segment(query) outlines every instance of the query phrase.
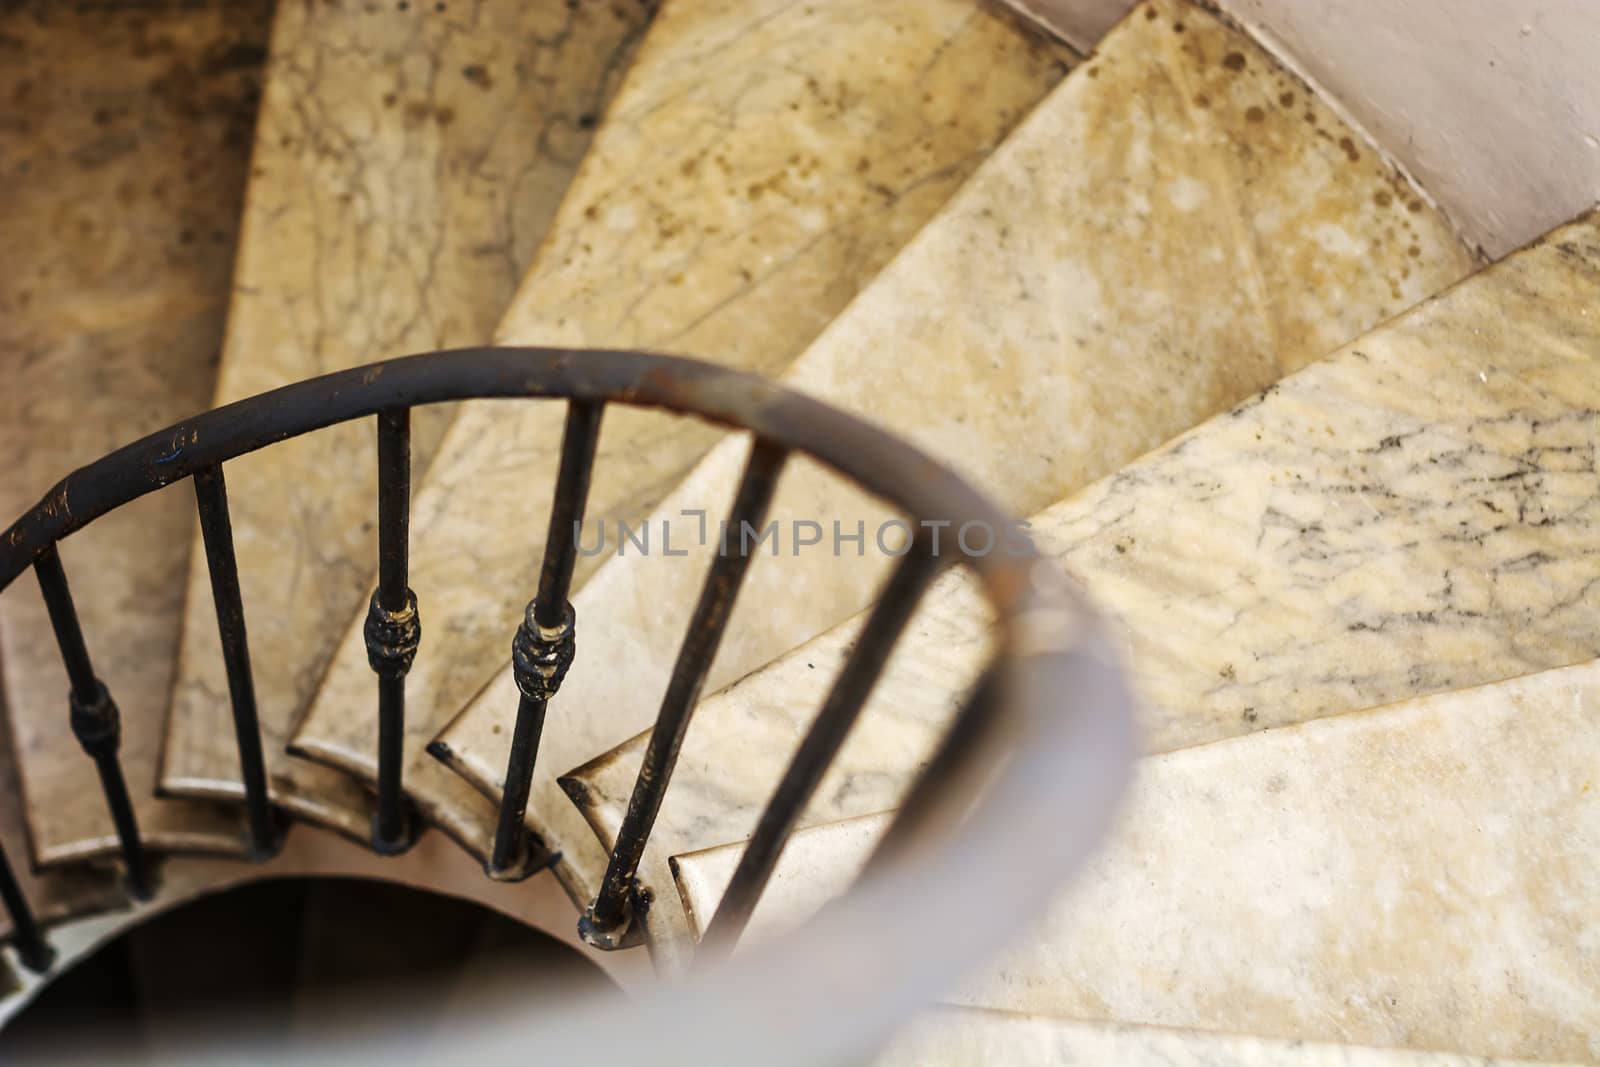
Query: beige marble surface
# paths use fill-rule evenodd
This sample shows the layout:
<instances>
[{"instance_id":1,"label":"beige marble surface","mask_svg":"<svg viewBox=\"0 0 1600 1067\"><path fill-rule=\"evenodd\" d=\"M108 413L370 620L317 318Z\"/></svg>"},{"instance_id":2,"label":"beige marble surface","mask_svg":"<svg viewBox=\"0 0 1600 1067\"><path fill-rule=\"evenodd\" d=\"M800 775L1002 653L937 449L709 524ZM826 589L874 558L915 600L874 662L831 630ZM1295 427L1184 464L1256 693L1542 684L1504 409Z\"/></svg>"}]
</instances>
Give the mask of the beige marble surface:
<instances>
[{"instance_id":1,"label":"beige marble surface","mask_svg":"<svg viewBox=\"0 0 1600 1067\"><path fill-rule=\"evenodd\" d=\"M1600 274L1600 220L1589 218L1510 258L1033 519L1031 534L1117 623L1140 695L1146 747L1158 751L1587 659L1600 653L1600 480L1593 457L1600 383L1600 318L1592 300ZM745 838L819 705L820 681L835 675L860 623L858 619L808 643L701 703L656 828L646 881L665 884L664 856ZM804 819L811 823L893 808L987 655L985 607L965 577L955 573L933 588ZM574 773L586 816L605 842L615 838L645 745L641 736Z\"/></svg>"},{"instance_id":2,"label":"beige marble surface","mask_svg":"<svg viewBox=\"0 0 1600 1067\"><path fill-rule=\"evenodd\" d=\"M874 1061L875 1067L1127 1067L1512 1067L1530 1062L1449 1053L1275 1040L1200 1031L1078 1022L987 1010L946 1009L929 1013L902 1032Z\"/></svg>"},{"instance_id":3,"label":"beige marble surface","mask_svg":"<svg viewBox=\"0 0 1600 1067\"><path fill-rule=\"evenodd\" d=\"M7 5L0 17L0 369L0 526L10 525L64 475L127 442L207 407L214 376L270 7L263 3L209 3L90 11L46 2ZM157 765L177 639L194 499L187 484L136 501L68 539L61 552L94 665L121 708L123 765L145 841L159 848L236 851L242 844L237 816L212 804L154 799ZM25 572L0 597L0 646L9 728L19 762L28 836L4 835L13 863L50 862L115 853L118 845L94 768L69 730L67 681L35 577Z\"/></svg>"},{"instance_id":4,"label":"beige marble surface","mask_svg":"<svg viewBox=\"0 0 1600 1067\"><path fill-rule=\"evenodd\" d=\"M1140 9L1047 99L934 220L796 363L786 380L841 407L868 415L946 460L1015 514L1029 514L1302 365L1466 271L1469 262L1447 231L1336 119L1251 43L1197 8L1162 0ZM611 559L575 601L580 624L576 664L549 712L530 821L566 850L565 876L586 889L603 861L556 783L556 775L650 724L710 550L690 544L688 559L662 553L658 552ZM862 556L824 544L797 555L786 533L779 559L757 559L710 677L710 688L728 682L852 614L870 600L885 562L869 534ZM454 767L491 794L499 787L516 694L507 671L442 736ZM887 514L858 491L798 460L784 476L772 513L788 532L802 519L875 530ZM658 509L684 544L696 526L682 508L724 514L746 445L731 439L713 451ZM823 685L810 680L800 691L819 701Z\"/></svg>"},{"instance_id":5,"label":"beige marble surface","mask_svg":"<svg viewBox=\"0 0 1600 1067\"><path fill-rule=\"evenodd\" d=\"M1267 1037L1443 1049L1484 1056L1600 1061L1600 805L1600 662L1591 662L1146 758L1110 845L1061 896L1033 935L1007 951L954 998L973 1005L1063 1017L1221 1030ZM860 863L887 819L869 816L803 831L792 840L748 932L751 943L802 920ZM681 882L697 916L711 911L742 844L678 858Z\"/></svg>"},{"instance_id":6,"label":"beige marble surface","mask_svg":"<svg viewBox=\"0 0 1600 1067\"><path fill-rule=\"evenodd\" d=\"M215 403L221 403L333 370L410 352L487 342L591 137L591 129L652 10L649 4L567 4L552 0L487 0L475 4L279 5ZM367 791L343 776L287 757L283 749L376 565L375 425L363 420L313 434L236 460L225 466L269 777L275 800L297 814L364 839L370 834ZM223 666L203 553L195 551L190 568L185 623L162 774L163 786L184 795L242 796ZM425 467L452 409L421 408L413 417L413 470ZM361 710L376 717L375 680Z\"/></svg>"},{"instance_id":7,"label":"beige marble surface","mask_svg":"<svg viewBox=\"0 0 1600 1067\"><path fill-rule=\"evenodd\" d=\"M675 0L658 16L498 334L502 342L634 347L679 351L762 373L778 373L940 206L995 144L1065 72L1067 52L1042 44L970 0L944 0L889 6L845 0L810 3ZM493 829L493 805L422 750L507 658L510 638L535 587L556 470L564 406L486 401L465 405L416 499L411 576L424 619L424 645L408 679L406 787L426 816L481 854ZM690 421L615 407L606 413L588 512L603 522L637 521L716 439L714 430ZM371 678L357 617L349 628L294 743L295 750L371 781L376 772ZM579 558L580 582L600 560ZM590 620L579 619L579 645L588 641Z\"/></svg>"}]
</instances>

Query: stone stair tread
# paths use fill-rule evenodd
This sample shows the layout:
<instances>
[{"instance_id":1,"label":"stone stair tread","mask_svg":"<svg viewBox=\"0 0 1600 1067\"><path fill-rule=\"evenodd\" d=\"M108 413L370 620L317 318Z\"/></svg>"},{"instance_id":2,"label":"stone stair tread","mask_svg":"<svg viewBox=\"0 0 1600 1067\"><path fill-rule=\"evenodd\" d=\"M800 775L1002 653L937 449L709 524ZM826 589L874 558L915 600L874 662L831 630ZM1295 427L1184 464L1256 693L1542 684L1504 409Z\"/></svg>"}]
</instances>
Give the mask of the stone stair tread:
<instances>
[{"instance_id":1,"label":"stone stair tread","mask_svg":"<svg viewBox=\"0 0 1600 1067\"><path fill-rule=\"evenodd\" d=\"M1100 1067L1513 1067L1533 1061L1468 1056L1449 1052L1288 1041L1193 1030L1083 1022L980 1009L945 1008L929 1012L911 1024L873 1062L875 1067L918 1067L927 1063L952 1067L1060 1067L1067 1064L1094 1064Z\"/></svg>"},{"instance_id":2,"label":"stone stair tread","mask_svg":"<svg viewBox=\"0 0 1600 1067\"><path fill-rule=\"evenodd\" d=\"M227 284L258 84L257 62L267 34L270 6L212 2L150 10L8 7L0 18L0 95L15 114L0 127L0 262L0 351L8 370L0 397L0 525L10 525L72 469L208 405L227 300ZM144 839L152 847L237 852L244 846L238 813L216 804L154 797L163 718L178 640L181 589L194 513L193 493L184 485L142 498L71 537L60 549L88 647L121 712L121 759ZM17 808L7 799L4 837L14 868L55 863L114 854L118 845L94 767L69 729L67 678L35 577L25 572L0 597L0 658L9 731L21 776ZM45 915L58 914L78 894L53 877L42 883Z\"/></svg>"},{"instance_id":3,"label":"stone stair tread","mask_svg":"<svg viewBox=\"0 0 1600 1067\"><path fill-rule=\"evenodd\" d=\"M654 22L498 334L499 342L679 350L764 374L780 371L950 195L977 163L1065 72L1069 54L967 0L943 0L875 9L852 0L740 3L672 0ZM484 401L464 404L414 502L410 575L424 621L424 645L408 677L406 788L424 816L480 855L488 849L494 806L422 750L504 661L523 607L535 588L566 405ZM636 521L716 439L715 430L687 420L617 407L607 412L589 499L590 514ZM348 628L290 749L370 782L376 778L375 682L365 654L360 612ZM579 558L579 582L599 560Z\"/></svg>"},{"instance_id":4,"label":"stone stair tread","mask_svg":"<svg viewBox=\"0 0 1600 1067\"><path fill-rule=\"evenodd\" d=\"M127 899L118 883L116 872L107 865L80 863L44 869L37 869L19 847L28 840L26 811L8 731L0 729L0 838L7 846L7 856L23 893L40 923L51 923L83 915L102 912L120 907ZM10 915L0 908L0 939L8 938L14 930Z\"/></svg>"},{"instance_id":5,"label":"stone stair tread","mask_svg":"<svg viewBox=\"0 0 1600 1067\"><path fill-rule=\"evenodd\" d=\"M1470 262L1444 225L1330 112L1247 38L1192 4L1158 0L1142 6L1017 129L941 212L798 360L785 379L791 385L874 419L941 457L1016 515L1033 512L1324 353L1466 272ZM713 451L655 512L656 554L610 559L575 599L580 634L574 667L548 711L529 822L563 849L563 874L583 896L603 867L603 857L557 785L556 775L651 723L711 549L689 542L689 560L660 552L660 521L693 533L682 509L703 508L714 523L731 494L748 443L731 437ZM792 555L786 540L781 560L757 558L708 681L710 692L864 607L886 562L877 553ZM435 752L490 796L498 794L517 698L505 669L441 736ZM796 461L783 478L771 514L787 530L798 519L861 521L869 532L888 516L880 506L807 461Z\"/></svg>"},{"instance_id":6,"label":"stone stair tread","mask_svg":"<svg viewBox=\"0 0 1600 1067\"><path fill-rule=\"evenodd\" d=\"M279 4L273 35L215 405L323 373L416 351L484 343L510 297L591 137L590 128L651 13L649 4L583 4L487 0L473 4ZM362 840L369 836L370 797L362 786L326 768L289 759L283 750L351 613L361 601L376 560L376 450L373 424L362 419L233 460L225 468L271 790L280 806ZM243 795L205 556L197 546L188 573L184 631L165 744L162 785L174 793L235 798ZM423 470L453 411L447 405L418 409L412 419L412 467Z\"/></svg>"},{"instance_id":7,"label":"stone stair tread","mask_svg":"<svg viewBox=\"0 0 1600 1067\"><path fill-rule=\"evenodd\" d=\"M1139 693L1146 748L1157 752L1600 656L1600 482L1592 458L1600 391L1600 317L1589 313L1600 276L1600 216L1591 215L1545 238L1104 480L1034 516L1030 534L1115 622ZM860 627L857 618L701 702L647 852L645 884L666 884L665 856L747 837ZM811 824L893 808L987 657L988 615L976 589L958 572L935 584L892 657L852 736L801 818ZM648 737L641 735L568 775L588 823L607 845L615 838Z\"/></svg>"},{"instance_id":8,"label":"stone stair tread","mask_svg":"<svg viewBox=\"0 0 1600 1067\"><path fill-rule=\"evenodd\" d=\"M970 1005L1068 1018L1222 1030L1288 1039L1448 1049L1472 1055L1591 1061L1600 1055L1600 947L1589 934L1600 881L1600 661L1589 662L1147 757L1107 849L1062 893L1033 936L1009 950L951 999ZM792 839L747 934L752 943L791 927L848 884L889 819L877 814L803 830ZM743 843L676 857L680 886L698 927L713 910Z\"/></svg>"}]
</instances>

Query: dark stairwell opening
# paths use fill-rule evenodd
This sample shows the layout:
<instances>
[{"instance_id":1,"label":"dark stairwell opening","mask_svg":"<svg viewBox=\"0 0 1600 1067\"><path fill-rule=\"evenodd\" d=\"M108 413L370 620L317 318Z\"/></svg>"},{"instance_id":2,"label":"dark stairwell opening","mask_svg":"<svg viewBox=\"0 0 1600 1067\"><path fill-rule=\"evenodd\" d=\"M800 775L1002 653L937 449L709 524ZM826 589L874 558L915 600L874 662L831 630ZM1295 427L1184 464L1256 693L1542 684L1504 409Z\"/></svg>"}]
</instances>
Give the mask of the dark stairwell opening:
<instances>
[{"instance_id":1,"label":"dark stairwell opening","mask_svg":"<svg viewBox=\"0 0 1600 1067\"><path fill-rule=\"evenodd\" d=\"M99 1063L95 1050L120 1060L160 1063L164 1053L196 1040L242 1038L262 1060L289 1048L308 1049L355 1039L381 1037L399 1021L426 1034L431 1026L470 1025L473 1004L510 995L528 997L530 1002L609 986L601 970L569 946L478 904L388 883L329 878L269 880L208 896L151 919L109 943L54 982L0 1034L0 1063Z\"/></svg>"}]
</instances>

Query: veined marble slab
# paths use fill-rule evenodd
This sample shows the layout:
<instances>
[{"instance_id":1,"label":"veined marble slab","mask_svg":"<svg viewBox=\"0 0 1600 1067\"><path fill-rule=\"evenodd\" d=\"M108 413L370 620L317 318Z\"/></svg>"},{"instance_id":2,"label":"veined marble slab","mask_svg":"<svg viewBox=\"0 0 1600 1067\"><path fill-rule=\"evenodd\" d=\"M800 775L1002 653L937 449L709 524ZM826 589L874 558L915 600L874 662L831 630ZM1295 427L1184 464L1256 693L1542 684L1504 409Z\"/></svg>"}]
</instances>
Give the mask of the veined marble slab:
<instances>
[{"instance_id":1,"label":"veined marble slab","mask_svg":"<svg viewBox=\"0 0 1600 1067\"><path fill-rule=\"evenodd\" d=\"M1157 752L1600 656L1600 478L1594 458L1600 407L1600 220L1592 216L1553 234L1090 488L1034 516L1031 534L1120 626L1142 703L1146 747ZM807 644L708 699L698 708L647 854L646 884L665 885L665 856L747 837L861 625L859 618ZM955 572L932 589L803 820L809 824L894 808L988 654L988 615L975 586ZM647 740L643 735L572 774L586 817L607 844L617 832ZM670 931L671 908L652 930Z\"/></svg>"},{"instance_id":2,"label":"veined marble slab","mask_svg":"<svg viewBox=\"0 0 1600 1067\"><path fill-rule=\"evenodd\" d=\"M876 1067L1065 1067L1080 1064L1102 1067L1513 1067L1530 1062L1493 1059L1449 1053L1275 1040L1191 1030L1086 1023L987 1010L943 1009L921 1018L896 1037L888 1049L873 1061Z\"/></svg>"},{"instance_id":3,"label":"veined marble slab","mask_svg":"<svg viewBox=\"0 0 1600 1067\"><path fill-rule=\"evenodd\" d=\"M0 528L8 526L72 469L206 407L212 388L270 8L266 3L217 3L87 11L46 3L7 5L0 17L0 204L0 459ZM94 666L121 708L121 759L144 839L154 847L236 852L244 847L239 816L221 805L154 799L162 726L175 658L194 497L186 485L140 499L71 537L60 548ZM94 768L69 729L67 680L36 579L25 572L0 597L0 646L9 728L21 774L21 804L5 814L25 823L34 861L48 864L117 852L117 841ZM5 838L14 867L28 867L30 845L9 832Z\"/></svg>"},{"instance_id":4,"label":"veined marble slab","mask_svg":"<svg viewBox=\"0 0 1600 1067\"><path fill-rule=\"evenodd\" d=\"M802 5L783 0L675 0L658 17L500 330L501 342L673 349L764 374L780 372L949 196L979 162L1066 70L1068 53L1018 29L973 0L933 0L907 5L827 0ZM511 636L535 587L558 463L564 405L484 401L465 405L417 496L412 523L411 583L419 596L426 637L408 680L406 787L425 815L480 854L488 848L494 806L422 750L507 659ZM606 413L588 509L599 521L637 521L716 439L715 430L691 421L617 407ZM373 680L362 637L363 610L352 623L292 747L370 782L376 776ZM579 558L580 583L601 560Z\"/></svg>"},{"instance_id":5,"label":"veined marble slab","mask_svg":"<svg viewBox=\"0 0 1600 1067\"><path fill-rule=\"evenodd\" d=\"M591 138L590 130L651 13L650 4L570 4L554 0L487 0L470 4L281 4L276 22L216 398L217 405L312 376L385 357L488 341ZM369 794L342 775L286 757L286 744L376 566L376 431L370 420L314 433L235 460L225 467L272 796L285 809L365 840L369 835ZM242 797L227 688L204 553L196 549L189 572L184 628L161 781L172 792L212 797ZM423 470L453 411L445 406L419 409L412 418L413 469ZM376 720L375 689L362 710Z\"/></svg>"},{"instance_id":6,"label":"veined marble slab","mask_svg":"<svg viewBox=\"0 0 1600 1067\"><path fill-rule=\"evenodd\" d=\"M1248 39L1190 4L1162 0L1143 6L1055 91L794 366L786 381L916 440L1020 516L1031 513L1309 361L1462 274L1470 264L1445 227L1327 110ZM747 445L733 438L714 449L655 513L656 553L613 558L575 600L579 621L576 664L549 710L529 821L565 850L565 876L587 892L605 861L556 783L556 775L651 724L711 550L695 543L690 508L725 515ZM795 461L784 477L771 513L786 532L806 521L865 529L867 545L799 549L785 531L781 559L757 558L707 684L715 689L853 614L871 599L886 563L873 535L891 513L808 461ZM500 788L517 693L505 670L441 737L442 751L456 769L493 796ZM676 546L690 557L667 556L660 545L660 522L673 522ZM822 682L809 679L801 691L821 698Z\"/></svg>"},{"instance_id":7,"label":"veined marble slab","mask_svg":"<svg viewBox=\"0 0 1600 1067\"><path fill-rule=\"evenodd\" d=\"M972 1005L1070 1018L1210 1029L1289 1039L1448 1049L1474 1055L1596 1061L1600 1052L1600 738L1600 660L1224 741L1143 760L1131 798L1107 848L1060 897L1032 937L1007 951L953 999ZM802 831L791 840L747 935L752 943L799 922L858 870L888 817L870 816ZM743 844L678 857L679 883L696 917L712 912Z\"/></svg>"}]
</instances>

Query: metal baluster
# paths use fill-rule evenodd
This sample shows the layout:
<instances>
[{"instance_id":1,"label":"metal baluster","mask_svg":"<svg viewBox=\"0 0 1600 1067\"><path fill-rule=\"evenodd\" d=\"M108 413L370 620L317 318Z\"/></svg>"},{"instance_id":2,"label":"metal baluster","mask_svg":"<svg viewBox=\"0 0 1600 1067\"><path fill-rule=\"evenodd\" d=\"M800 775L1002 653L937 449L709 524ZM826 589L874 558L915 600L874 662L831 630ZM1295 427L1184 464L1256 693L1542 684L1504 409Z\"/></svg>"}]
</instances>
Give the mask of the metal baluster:
<instances>
[{"instance_id":1,"label":"metal baluster","mask_svg":"<svg viewBox=\"0 0 1600 1067\"><path fill-rule=\"evenodd\" d=\"M732 552L722 551L713 560L680 648L599 893L580 925L580 934L595 947L616 948L630 923L634 879L708 671L719 646L731 611L749 566L750 555L744 530L761 527L788 453L776 446L758 439L748 461L726 526L737 538Z\"/></svg>"},{"instance_id":2,"label":"metal baluster","mask_svg":"<svg viewBox=\"0 0 1600 1067\"><path fill-rule=\"evenodd\" d=\"M224 476L220 465L204 468L194 474L194 485L230 695L242 780L244 784L252 854L258 861L272 856L281 846L281 835L269 798L245 621Z\"/></svg>"},{"instance_id":3,"label":"metal baluster","mask_svg":"<svg viewBox=\"0 0 1600 1067\"><path fill-rule=\"evenodd\" d=\"M364 627L364 637L370 665L378 677L379 717L377 805L373 820L373 848L383 856L404 852L414 841L410 811L401 788L405 722L405 679L420 643L420 621L416 596L408 585L408 549L411 476L409 408L382 412L377 416L378 470L379 577Z\"/></svg>"},{"instance_id":4,"label":"metal baluster","mask_svg":"<svg viewBox=\"0 0 1600 1067\"><path fill-rule=\"evenodd\" d=\"M72 731L86 753L94 760L119 841L126 868L129 893L139 900L148 899L152 895L145 854L117 752L120 740L120 714L105 685L95 676L56 545L52 544L37 556L34 566L70 683L69 706Z\"/></svg>"},{"instance_id":5,"label":"metal baluster","mask_svg":"<svg viewBox=\"0 0 1600 1067\"><path fill-rule=\"evenodd\" d=\"M583 519L590 484L603 407L598 403L572 401L568 407L557 483L536 597L528 604L512 644L512 668L520 694L517 718L509 753L496 835L486 871L498 880L513 880L531 873L524 819L547 706L561 685L575 653L575 616L568 600L575 563L578 529Z\"/></svg>"},{"instance_id":6,"label":"metal baluster","mask_svg":"<svg viewBox=\"0 0 1600 1067\"><path fill-rule=\"evenodd\" d=\"M923 527L890 578L818 714L762 814L703 938L700 954L709 963L729 954L748 922L798 818L847 737L897 641L911 617L923 593L942 565Z\"/></svg>"},{"instance_id":7,"label":"metal baluster","mask_svg":"<svg viewBox=\"0 0 1600 1067\"><path fill-rule=\"evenodd\" d=\"M1000 685L996 669L991 664L978 679L929 761L905 795L892 822L870 857L862 876L873 873L896 860L916 837L927 841L939 831L927 821L941 809L941 797L951 789L963 766L985 765L978 747L984 743L984 729L996 706Z\"/></svg>"},{"instance_id":8,"label":"metal baluster","mask_svg":"<svg viewBox=\"0 0 1600 1067\"><path fill-rule=\"evenodd\" d=\"M29 970L39 973L48 971L54 959L54 952L45 939L37 920L22 891L7 857L4 848L0 846L0 898L11 918L13 929L13 942L20 960Z\"/></svg>"}]
</instances>

